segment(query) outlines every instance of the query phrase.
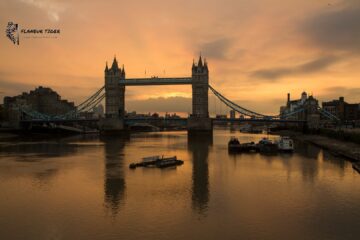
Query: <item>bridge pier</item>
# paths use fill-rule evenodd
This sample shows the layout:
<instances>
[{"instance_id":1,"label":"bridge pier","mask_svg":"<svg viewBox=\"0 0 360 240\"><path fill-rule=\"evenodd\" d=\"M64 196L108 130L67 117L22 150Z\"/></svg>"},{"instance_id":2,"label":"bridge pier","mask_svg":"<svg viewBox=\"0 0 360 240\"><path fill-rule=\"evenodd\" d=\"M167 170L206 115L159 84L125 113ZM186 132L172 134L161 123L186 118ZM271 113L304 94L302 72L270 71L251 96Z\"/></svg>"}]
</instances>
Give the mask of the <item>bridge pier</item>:
<instances>
[{"instance_id":1,"label":"bridge pier","mask_svg":"<svg viewBox=\"0 0 360 240\"><path fill-rule=\"evenodd\" d=\"M99 120L99 128L101 133L104 134L115 134L123 132L125 130L124 125L124 121L123 119L109 118L104 118Z\"/></svg>"},{"instance_id":2,"label":"bridge pier","mask_svg":"<svg viewBox=\"0 0 360 240\"><path fill-rule=\"evenodd\" d=\"M192 71L192 113L188 120L188 124L187 128L189 133L194 132L208 132L212 133L212 121L209 117L208 106L208 93L209 77L209 73L207 64L206 59L203 64L201 56L200 56L197 66L193 62Z\"/></svg>"},{"instance_id":3,"label":"bridge pier","mask_svg":"<svg viewBox=\"0 0 360 240\"><path fill-rule=\"evenodd\" d=\"M212 120L209 118L190 117L188 119L187 128L189 133L204 132L212 133Z\"/></svg>"}]
</instances>

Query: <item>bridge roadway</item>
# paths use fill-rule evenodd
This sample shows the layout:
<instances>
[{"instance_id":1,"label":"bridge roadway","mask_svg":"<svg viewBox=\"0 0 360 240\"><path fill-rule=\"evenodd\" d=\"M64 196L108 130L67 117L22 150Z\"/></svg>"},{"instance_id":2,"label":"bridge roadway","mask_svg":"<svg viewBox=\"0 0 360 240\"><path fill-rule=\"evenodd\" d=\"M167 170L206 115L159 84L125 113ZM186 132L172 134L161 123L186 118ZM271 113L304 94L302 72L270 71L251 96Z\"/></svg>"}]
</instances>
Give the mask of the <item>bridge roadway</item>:
<instances>
[{"instance_id":1,"label":"bridge roadway","mask_svg":"<svg viewBox=\"0 0 360 240\"><path fill-rule=\"evenodd\" d=\"M234 123L239 122L239 123L243 122L247 122L280 123L303 123L307 121L302 120L297 120L275 119L232 119L228 118L224 119L216 118L211 118L213 123L222 123L229 122ZM100 120L97 118L95 119L57 119L47 120L39 119L25 120L21 120L22 123L56 123L85 122L96 122ZM183 122L187 121L188 118L125 118L125 122L137 122L158 121L168 121L179 122L183 121Z\"/></svg>"},{"instance_id":2,"label":"bridge roadway","mask_svg":"<svg viewBox=\"0 0 360 240\"><path fill-rule=\"evenodd\" d=\"M134 78L122 80L118 83L125 85L126 86L138 86L157 85L185 85L192 84L192 78L190 77L169 78L163 78L154 77L150 78Z\"/></svg>"}]
</instances>

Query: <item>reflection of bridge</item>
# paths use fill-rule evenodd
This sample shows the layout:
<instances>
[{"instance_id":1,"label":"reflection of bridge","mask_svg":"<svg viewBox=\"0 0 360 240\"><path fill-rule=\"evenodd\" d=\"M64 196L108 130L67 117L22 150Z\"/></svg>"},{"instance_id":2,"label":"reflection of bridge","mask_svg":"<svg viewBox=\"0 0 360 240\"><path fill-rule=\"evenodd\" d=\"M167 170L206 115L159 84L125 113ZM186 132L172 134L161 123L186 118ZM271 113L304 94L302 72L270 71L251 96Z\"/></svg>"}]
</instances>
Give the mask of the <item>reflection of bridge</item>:
<instances>
[{"instance_id":1,"label":"reflection of bridge","mask_svg":"<svg viewBox=\"0 0 360 240\"><path fill-rule=\"evenodd\" d=\"M306 116L317 112L334 121L338 120L335 116L323 110L318 106L303 107L287 114L272 116L261 114L245 108L228 99L209 84L209 72L207 62L200 57L197 64L193 63L191 77L167 78L160 78L156 77L148 78L138 78L126 79L124 67L120 68L115 57L110 69L106 63L105 74L105 86L101 88L85 101L77 106L76 110L70 112L60 116L50 116L27 109L21 109L25 116L23 122L41 123L50 122L56 123L71 122L77 122L96 121L92 119L79 119L79 113L87 111L100 103L105 98L106 111L105 118L100 120L99 124L103 131L112 131L123 130L125 126L131 123L149 121L149 118L138 118L130 119L125 117L125 87L137 86L160 85L192 85L192 113L189 118L169 119L165 119L167 121L177 121L186 124L189 131L211 131L213 122L290 122L295 123L304 122L308 120ZM231 109L248 118L240 119L226 119L210 118L208 108L209 103L208 98L209 89L224 104ZM300 113L305 113L305 118L301 120L294 119L293 116ZM164 121L163 117L155 120Z\"/></svg>"}]
</instances>

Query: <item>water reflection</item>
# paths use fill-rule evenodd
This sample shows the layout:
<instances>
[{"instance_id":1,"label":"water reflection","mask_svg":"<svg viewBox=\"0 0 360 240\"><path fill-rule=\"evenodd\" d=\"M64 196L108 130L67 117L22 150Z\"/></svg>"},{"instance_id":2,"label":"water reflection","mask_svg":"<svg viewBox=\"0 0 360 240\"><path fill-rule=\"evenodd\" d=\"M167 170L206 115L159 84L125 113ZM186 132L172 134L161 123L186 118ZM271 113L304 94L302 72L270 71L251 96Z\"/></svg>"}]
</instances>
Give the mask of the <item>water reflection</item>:
<instances>
[{"instance_id":1,"label":"water reflection","mask_svg":"<svg viewBox=\"0 0 360 240\"><path fill-rule=\"evenodd\" d=\"M100 139L105 143L104 147L105 151L104 153L105 157L105 163L104 186L104 204L107 209L111 210L112 214L115 215L118 213L119 207L125 203L125 192L126 186L124 174L124 157L123 150L128 139L127 138L123 138L107 136Z\"/></svg>"},{"instance_id":2,"label":"water reflection","mask_svg":"<svg viewBox=\"0 0 360 240\"><path fill-rule=\"evenodd\" d=\"M193 169L192 170L192 208L200 214L205 214L208 208L208 204L210 196L209 189L209 170L208 163L209 149L212 144L212 136L204 135L188 135L188 149L192 154Z\"/></svg>"},{"instance_id":3,"label":"water reflection","mask_svg":"<svg viewBox=\"0 0 360 240\"><path fill-rule=\"evenodd\" d=\"M343 159L340 159L331 154L327 151L325 151L318 147L304 142L296 141L296 151L299 155L304 156L307 161L301 161L301 167L302 175L304 180L313 182L317 177L321 168L322 162L330 163L335 166L336 172L337 170L342 177L344 174L346 163Z\"/></svg>"},{"instance_id":4,"label":"water reflection","mask_svg":"<svg viewBox=\"0 0 360 240\"><path fill-rule=\"evenodd\" d=\"M46 142L36 142L21 141L13 143L12 142L0 144L0 156L3 155L8 157L11 156L16 156L16 161L23 162L34 162L43 160L49 158L54 158L64 156L73 155L78 151L77 146L73 145L70 145L65 142L60 141Z\"/></svg>"},{"instance_id":5,"label":"water reflection","mask_svg":"<svg viewBox=\"0 0 360 240\"><path fill-rule=\"evenodd\" d=\"M318 159L320 152L321 149L320 148L315 146L311 144L306 143L301 141L296 141L295 143L296 149L296 153L297 153L308 158L314 159Z\"/></svg>"}]
</instances>

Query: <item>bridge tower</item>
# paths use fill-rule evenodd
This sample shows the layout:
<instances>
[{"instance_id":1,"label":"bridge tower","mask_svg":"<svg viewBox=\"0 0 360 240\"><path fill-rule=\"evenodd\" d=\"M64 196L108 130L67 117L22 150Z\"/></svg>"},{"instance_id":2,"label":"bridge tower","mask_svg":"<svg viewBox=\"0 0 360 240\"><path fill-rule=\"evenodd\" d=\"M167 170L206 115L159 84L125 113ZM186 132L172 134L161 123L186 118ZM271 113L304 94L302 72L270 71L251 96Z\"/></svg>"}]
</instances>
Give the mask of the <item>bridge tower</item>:
<instances>
[{"instance_id":1,"label":"bridge tower","mask_svg":"<svg viewBox=\"0 0 360 240\"><path fill-rule=\"evenodd\" d=\"M105 76L105 118L100 123L100 127L103 131L107 131L111 132L124 129L125 102L125 85L121 84L120 85L120 81L125 79L125 71L124 66L120 69L116 58L115 56L111 68L109 68L106 62L105 72L104 70Z\"/></svg>"},{"instance_id":2,"label":"bridge tower","mask_svg":"<svg viewBox=\"0 0 360 240\"><path fill-rule=\"evenodd\" d=\"M212 132L212 123L209 117L208 104L208 93L209 77L209 73L208 66L206 60L203 62L201 55L196 66L195 61L192 67L192 113L188 120L188 132L208 131Z\"/></svg>"}]
</instances>

